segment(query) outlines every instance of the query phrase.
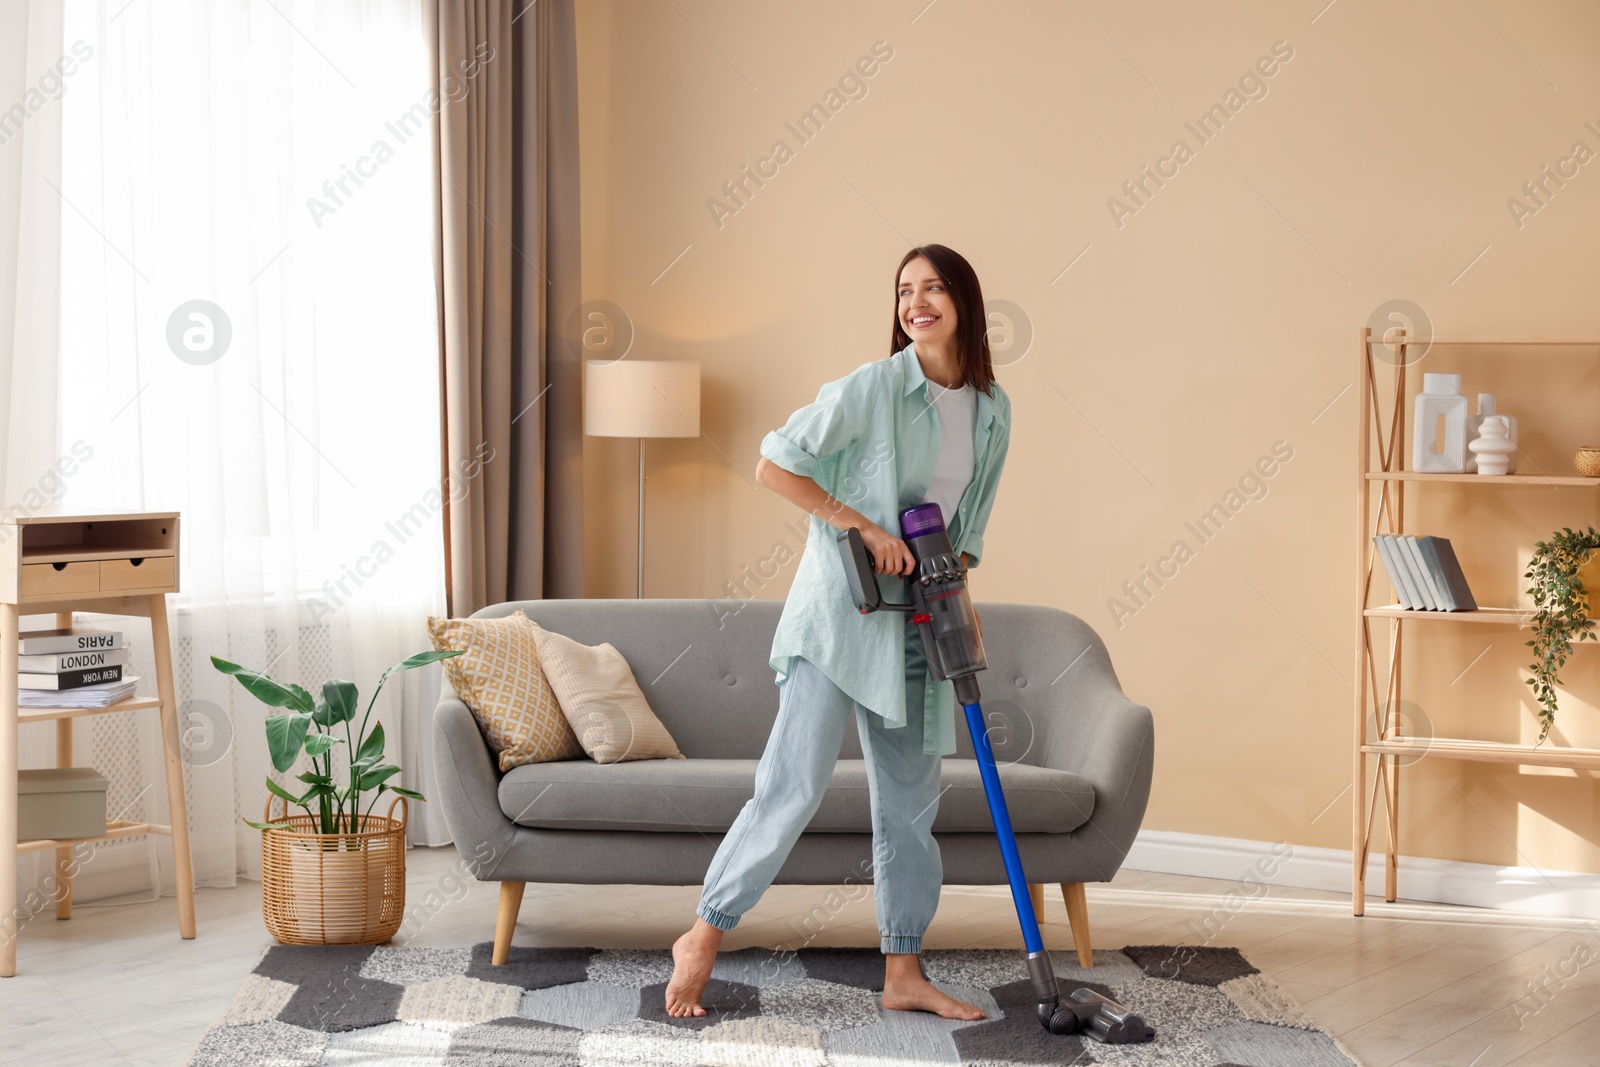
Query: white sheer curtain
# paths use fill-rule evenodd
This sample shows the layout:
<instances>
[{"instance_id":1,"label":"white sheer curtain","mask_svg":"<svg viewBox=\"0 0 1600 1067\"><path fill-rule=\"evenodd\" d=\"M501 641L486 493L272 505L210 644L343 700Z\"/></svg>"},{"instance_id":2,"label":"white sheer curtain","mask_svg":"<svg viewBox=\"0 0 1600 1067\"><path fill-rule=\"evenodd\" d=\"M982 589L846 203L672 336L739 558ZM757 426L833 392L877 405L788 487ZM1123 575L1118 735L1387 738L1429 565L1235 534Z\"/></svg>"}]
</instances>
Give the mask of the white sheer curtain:
<instances>
[{"instance_id":1,"label":"white sheer curtain","mask_svg":"<svg viewBox=\"0 0 1600 1067\"><path fill-rule=\"evenodd\" d=\"M20 0L0 5L0 476L3 480L3 517L36 510L60 498L63 487L54 464L57 454L57 374L60 219L61 98L70 85L61 73L66 67L61 4L55 0ZM20 729L20 767L53 766L53 731L47 726ZM19 863L19 901L40 884L37 861Z\"/></svg>"},{"instance_id":2,"label":"white sheer curtain","mask_svg":"<svg viewBox=\"0 0 1600 1067\"><path fill-rule=\"evenodd\" d=\"M35 502L60 495L50 470L56 459L56 375L58 263L60 199L51 186L60 182L61 98L70 85L57 68L63 65L62 10L57 0L20 0L0 5L0 191L0 465L6 507L19 505L30 492Z\"/></svg>"},{"instance_id":3,"label":"white sheer curtain","mask_svg":"<svg viewBox=\"0 0 1600 1067\"><path fill-rule=\"evenodd\" d=\"M60 441L93 450L67 488L66 504L179 510L182 514L181 588L172 616L182 728L192 742L186 769L196 883L223 886L259 871L259 835L240 820L261 818L268 769L261 706L210 666L212 654L318 689L325 676L352 678L367 697L381 669L427 646L423 617L443 609L435 289L432 281L428 71L418 0L115 0L67 5L64 38L90 50L63 102ZM166 818L160 742L153 714L92 719L95 763L112 778L110 805L130 818ZM427 789L425 732L437 679L421 677L388 687L379 709L404 784ZM424 828L412 840L440 837Z\"/></svg>"}]
</instances>

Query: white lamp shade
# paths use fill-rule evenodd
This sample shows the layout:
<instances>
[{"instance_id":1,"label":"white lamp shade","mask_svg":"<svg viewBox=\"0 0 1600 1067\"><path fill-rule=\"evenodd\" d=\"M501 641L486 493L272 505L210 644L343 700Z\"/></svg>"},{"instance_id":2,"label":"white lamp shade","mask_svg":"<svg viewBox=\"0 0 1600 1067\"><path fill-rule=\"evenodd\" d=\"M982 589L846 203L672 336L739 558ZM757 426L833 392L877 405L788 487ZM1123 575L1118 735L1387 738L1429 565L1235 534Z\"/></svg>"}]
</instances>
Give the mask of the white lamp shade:
<instances>
[{"instance_id":1,"label":"white lamp shade","mask_svg":"<svg viewBox=\"0 0 1600 1067\"><path fill-rule=\"evenodd\" d=\"M700 434L700 363L696 361L646 361L623 359L613 361L586 360L587 371L584 406L585 434L595 436L643 438L696 437Z\"/></svg>"}]
</instances>

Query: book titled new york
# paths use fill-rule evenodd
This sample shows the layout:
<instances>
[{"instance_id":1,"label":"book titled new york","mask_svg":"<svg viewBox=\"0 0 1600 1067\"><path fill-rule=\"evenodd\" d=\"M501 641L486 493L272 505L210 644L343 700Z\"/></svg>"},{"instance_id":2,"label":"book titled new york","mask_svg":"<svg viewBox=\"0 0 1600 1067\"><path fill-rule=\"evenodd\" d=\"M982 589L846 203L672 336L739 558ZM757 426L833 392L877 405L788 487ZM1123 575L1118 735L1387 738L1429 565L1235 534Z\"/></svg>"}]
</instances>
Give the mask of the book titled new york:
<instances>
[{"instance_id":1,"label":"book titled new york","mask_svg":"<svg viewBox=\"0 0 1600 1067\"><path fill-rule=\"evenodd\" d=\"M19 671L42 673L54 673L103 667L122 662L122 650L113 649L108 651L70 652L36 655L19 655L17 667Z\"/></svg>"},{"instance_id":2,"label":"book titled new york","mask_svg":"<svg viewBox=\"0 0 1600 1067\"><path fill-rule=\"evenodd\" d=\"M123 636L120 632L76 629L61 629L25 631L20 635L19 653L25 655L40 655L101 650L111 650L123 647Z\"/></svg>"},{"instance_id":3,"label":"book titled new york","mask_svg":"<svg viewBox=\"0 0 1600 1067\"><path fill-rule=\"evenodd\" d=\"M98 668L50 673L17 673L18 689L49 690L64 690L116 682L122 679L123 666L118 664Z\"/></svg>"},{"instance_id":4,"label":"book titled new york","mask_svg":"<svg viewBox=\"0 0 1600 1067\"><path fill-rule=\"evenodd\" d=\"M1461 611L1477 610L1477 606L1448 539L1430 536L1416 538L1417 548L1441 586L1449 602L1448 610Z\"/></svg>"}]
</instances>

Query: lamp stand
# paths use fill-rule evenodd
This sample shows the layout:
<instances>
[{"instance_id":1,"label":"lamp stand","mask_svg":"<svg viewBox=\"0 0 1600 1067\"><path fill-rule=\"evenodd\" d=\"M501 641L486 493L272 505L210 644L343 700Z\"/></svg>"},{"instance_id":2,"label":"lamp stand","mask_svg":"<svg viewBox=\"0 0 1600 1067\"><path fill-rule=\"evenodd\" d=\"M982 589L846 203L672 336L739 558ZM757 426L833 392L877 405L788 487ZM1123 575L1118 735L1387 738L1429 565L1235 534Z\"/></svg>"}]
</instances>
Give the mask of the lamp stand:
<instances>
[{"instance_id":1,"label":"lamp stand","mask_svg":"<svg viewBox=\"0 0 1600 1067\"><path fill-rule=\"evenodd\" d=\"M644 437L638 438L638 518L636 580L636 599L642 599L644 556L645 485L645 468Z\"/></svg>"}]
</instances>

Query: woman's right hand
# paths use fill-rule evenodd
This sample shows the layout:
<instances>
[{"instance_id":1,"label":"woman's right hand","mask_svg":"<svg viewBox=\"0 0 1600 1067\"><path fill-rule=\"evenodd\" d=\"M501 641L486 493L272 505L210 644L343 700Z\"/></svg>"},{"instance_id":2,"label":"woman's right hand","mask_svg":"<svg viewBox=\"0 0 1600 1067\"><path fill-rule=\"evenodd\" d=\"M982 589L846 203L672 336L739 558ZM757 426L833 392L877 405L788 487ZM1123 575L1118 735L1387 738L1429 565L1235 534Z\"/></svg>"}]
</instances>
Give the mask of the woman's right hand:
<instances>
[{"instance_id":1,"label":"woman's right hand","mask_svg":"<svg viewBox=\"0 0 1600 1067\"><path fill-rule=\"evenodd\" d=\"M860 527L862 539L872 561L875 574L909 574L914 566L914 559L908 547L902 539L893 536L876 524L870 524Z\"/></svg>"}]
</instances>

